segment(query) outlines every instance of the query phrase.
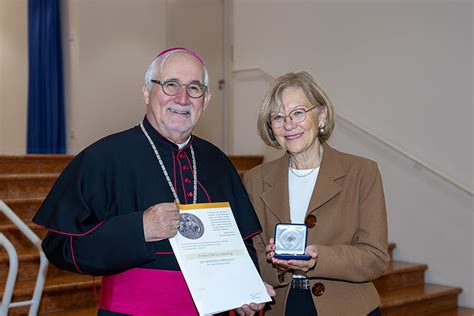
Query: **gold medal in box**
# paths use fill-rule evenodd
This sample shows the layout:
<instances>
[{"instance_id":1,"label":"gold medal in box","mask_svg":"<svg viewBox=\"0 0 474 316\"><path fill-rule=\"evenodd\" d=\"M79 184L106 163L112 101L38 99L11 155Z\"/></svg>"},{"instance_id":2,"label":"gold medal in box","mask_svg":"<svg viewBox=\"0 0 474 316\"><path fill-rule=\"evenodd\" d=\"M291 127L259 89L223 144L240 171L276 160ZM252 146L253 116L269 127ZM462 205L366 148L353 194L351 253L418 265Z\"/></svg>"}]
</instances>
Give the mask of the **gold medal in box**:
<instances>
[{"instance_id":1,"label":"gold medal in box","mask_svg":"<svg viewBox=\"0 0 474 316\"><path fill-rule=\"evenodd\" d=\"M275 258L285 260L307 260L311 259L311 256L305 254L306 245L307 241L307 226L304 224L294 224L280 223L275 226Z\"/></svg>"}]
</instances>

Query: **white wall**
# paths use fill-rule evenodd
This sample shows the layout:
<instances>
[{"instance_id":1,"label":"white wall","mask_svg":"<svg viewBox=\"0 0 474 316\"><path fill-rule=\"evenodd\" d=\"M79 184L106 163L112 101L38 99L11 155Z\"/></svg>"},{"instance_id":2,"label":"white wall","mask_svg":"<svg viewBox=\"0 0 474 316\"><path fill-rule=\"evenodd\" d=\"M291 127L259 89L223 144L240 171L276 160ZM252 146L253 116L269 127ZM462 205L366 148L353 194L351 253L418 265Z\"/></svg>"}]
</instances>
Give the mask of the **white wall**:
<instances>
[{"instance_id":1,"label":"white wall","mask_svg":"<svg viewBox=\"0 0 474 316\"><path fill-rule=\"evenodd\" d=\"M142 92L143 78L148 65L157 53L166 47L166 38L165 1L141 0L130 1L126 0L69 0L65 9L69 23L64 23L66 33L69 37L69 45L64 45L69 67L65 76L67 83L67 118L68 152L76 153L99 138L135 125L143 118L145 111Z\"/></svg>"},{"instance_id":2,"label":"white wall","mask_svg":"<svg viewBox=\"0 0 474 316\"><path fill-rule=\"evenodd\" d=\"M398 1L394 0L372 1L245 1L234 1L234 67L238 69L257 66L274 75L279 75L292 71L307 70L315 76L332 98L338 112L453 178L473 191L473 164L472 23L473 10L471 1ZM474 307L474 242L473 233L474 221L473 196L457 189L338 119L335 133L330 143L339 149L372 158L378 161L383 175L389 214L389 239L397 244L395 259L407 261L424 262L428 264L427 281L463 287L464 291L460 297L460 305ZM255 129L242 129L250 117L255 118L256 109L263 95L262 87L268 86L268 81L256 72L234 74L234 121L232 153L251 154L264 153L268 159L276 156L275 151L270 151L254 137Z\"/></svg>"},{"instance_id":3,"label":"white wall","mask_svg":"<svg viewBox=\"0 0 474 316\"><path fill-rule=\"evenodd\" d=\"M0 153L21 154L25 153L26 149L27 94L26 94L28 83L27 71L28 63L27 51L28 47L27 30L27 0L0 0Z\"/></svg>"}]
</instances>

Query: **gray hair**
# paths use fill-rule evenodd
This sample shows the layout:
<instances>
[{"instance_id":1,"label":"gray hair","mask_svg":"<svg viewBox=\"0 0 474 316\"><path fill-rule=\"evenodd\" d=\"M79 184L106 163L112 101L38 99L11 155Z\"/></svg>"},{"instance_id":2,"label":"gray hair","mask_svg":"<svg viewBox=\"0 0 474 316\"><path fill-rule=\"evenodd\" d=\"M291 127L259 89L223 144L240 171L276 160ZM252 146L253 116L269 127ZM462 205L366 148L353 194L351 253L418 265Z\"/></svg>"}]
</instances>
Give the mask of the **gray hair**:
<instances>
[{"instance_id":1,"label":"gray hair","mask_svg":"<svg viewBox=\"0 0 474 316\"><path fill-rule=\"evenodd\" d=\"M159 73L161 73L163 69L165 63L168 58L173 55L177 53L185 53L190 55L194 57L193 55L189 53L185 50L173 50L155 58L151 63L148 68L145 75L145 84L148 90L151 91L153 84L151 81L155 76L157 72L156 71L157 66L159 66ZM204 64L202 66L204 75L203 78L203 84L209 89L209 78L207 69Z\"/></svg>"}]
</instances>

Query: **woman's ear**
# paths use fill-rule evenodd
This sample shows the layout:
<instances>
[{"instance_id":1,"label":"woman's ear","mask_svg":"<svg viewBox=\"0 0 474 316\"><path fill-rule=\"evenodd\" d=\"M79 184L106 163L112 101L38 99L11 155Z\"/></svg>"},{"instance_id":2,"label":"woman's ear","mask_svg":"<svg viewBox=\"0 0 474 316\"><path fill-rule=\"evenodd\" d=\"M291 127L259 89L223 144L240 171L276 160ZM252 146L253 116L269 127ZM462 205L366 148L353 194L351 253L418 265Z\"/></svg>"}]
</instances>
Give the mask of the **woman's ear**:
<instances>
[{"instance_id":1,"label":"woman's ear","mask_svg":"<svg viewBox=\"0 0 474 316\"><path fill-rule=\"evenodd\" d=\"M326 126L327 118L327 112L328 114L327 106L324 105L320 111L319 110L318 117L318 124L319 128L324 127Z\"/></svg>"}]
</instances>

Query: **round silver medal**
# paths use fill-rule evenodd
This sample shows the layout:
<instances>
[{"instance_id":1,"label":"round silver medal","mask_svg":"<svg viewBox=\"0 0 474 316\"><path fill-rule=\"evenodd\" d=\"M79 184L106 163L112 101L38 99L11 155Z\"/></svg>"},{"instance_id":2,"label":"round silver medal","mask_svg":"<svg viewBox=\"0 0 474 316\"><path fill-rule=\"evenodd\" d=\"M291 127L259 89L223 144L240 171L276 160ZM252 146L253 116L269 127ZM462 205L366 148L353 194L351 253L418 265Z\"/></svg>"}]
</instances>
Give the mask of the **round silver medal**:
<instances>
[{"instance_id":1,"label":"round silver medal","mask_svg":"<svg viewBox=\"0 0 474 316\"><path fill-rule=\"evenodd\" d=\"M186 213L182 213L179 227L178 232L184 237L190 239L197 239L201 237L204 233L204 226L201 220L196 216L192 214Z\"/></svg>"},{"instance_id":2,"label":"round silver medal","mask_svg":"<svg viewBox=\"0 0 474 316\"><path fill-rule=\"evenodd\" d=\"M301 235L297 230L290 228L283 231L280 236L281 248L287 250L297 250L302 247L301 246L303 241Z\"/></svg>"}]
</instances>

